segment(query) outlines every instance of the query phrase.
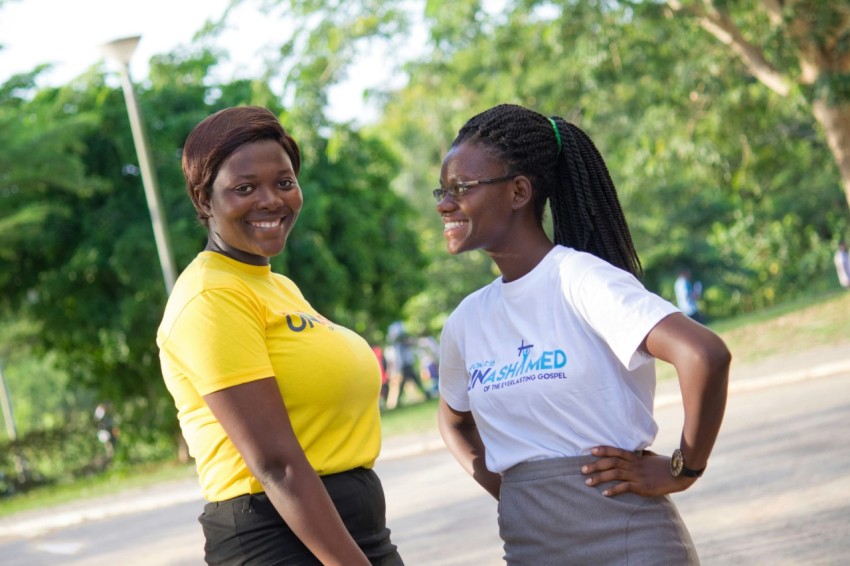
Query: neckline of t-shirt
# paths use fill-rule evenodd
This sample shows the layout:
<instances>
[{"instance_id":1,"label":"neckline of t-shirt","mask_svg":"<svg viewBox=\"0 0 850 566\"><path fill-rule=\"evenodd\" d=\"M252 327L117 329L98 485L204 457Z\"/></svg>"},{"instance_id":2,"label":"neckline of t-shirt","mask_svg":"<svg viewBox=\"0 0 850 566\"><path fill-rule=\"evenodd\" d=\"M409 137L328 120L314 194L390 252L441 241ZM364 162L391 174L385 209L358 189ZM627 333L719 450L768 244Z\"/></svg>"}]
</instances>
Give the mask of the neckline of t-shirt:
<instances>
[{"instance_id":1,"label":"neckline of t-shirt","mask_svg":"<svg viewBox=\"0 0 850 566\"><path fill-rule=\"evenodd\" d=\"M508 282L503 281L501 277L497 279L497 283L500 287L503 294L511 296L524 292L529 287L548 271L548 265L553 262L556 254L566 248L556 245L550 250L532 270L518 279Z\"/></svg>"},{"instance_id":2,"label":"neckline of t-shirt","mask_svg":"<svg viewBox=\"0 0 850 566\"><path fill-rule=\"evenodd\" d=\"M268 275L271 271L271 265L254 265L248 264L214 251L208 250L204 250L198 255L209 261L225 263L229 268L237 270L245 274L257 276L261 276Z\"/></svg>"}]
</instances>

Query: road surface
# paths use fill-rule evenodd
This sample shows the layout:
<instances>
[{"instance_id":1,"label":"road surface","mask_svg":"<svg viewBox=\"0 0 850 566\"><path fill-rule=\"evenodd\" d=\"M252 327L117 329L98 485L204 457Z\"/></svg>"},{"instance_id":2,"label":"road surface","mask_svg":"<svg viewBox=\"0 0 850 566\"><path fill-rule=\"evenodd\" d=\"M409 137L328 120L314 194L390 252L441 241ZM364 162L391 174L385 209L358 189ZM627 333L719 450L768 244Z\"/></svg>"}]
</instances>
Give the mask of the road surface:
<instances>
[{"instance_id":1,"label":"road surface","mask_svg":"<svg viewBox=\"0 0 850 566\"><path fill-rule=\"evenodd\" d=\"M705 476L686 492L673 496L692 534L704 565L843 565L850 554L850 464L850 373L840 374L732 394L723 428ZM474 484L443 449L377 464L387 494L389 526L408 566L500 565L502 553L497 531L495 501ZM77 525L35 536L0 539L0 564L11 565L202 565L203 538L196 518L203 503L191 501L171 506ZM661 431L653 449L668 454L678 443L682 417L679 406L669 405L656 411Z\"/></svg>"}]
</instances>

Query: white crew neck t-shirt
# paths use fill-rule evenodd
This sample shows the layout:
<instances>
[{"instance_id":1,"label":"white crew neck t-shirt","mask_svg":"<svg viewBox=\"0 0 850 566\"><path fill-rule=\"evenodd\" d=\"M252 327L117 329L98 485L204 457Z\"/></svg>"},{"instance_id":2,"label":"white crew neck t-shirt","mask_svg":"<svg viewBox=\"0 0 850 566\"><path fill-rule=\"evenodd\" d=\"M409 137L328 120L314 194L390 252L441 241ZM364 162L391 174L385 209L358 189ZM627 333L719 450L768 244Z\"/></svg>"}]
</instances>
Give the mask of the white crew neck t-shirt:
<instances>
[{"instance_id":1,"label":"white crew neck t-shirt","mask_svg":"<svg viewBox=\"0 0 850 566\"><path fill-rule=\"evenodd\" d=\"M631 450L643 449L652 444L658 429L653 417L655 382L655 359L638 349L649 331L662 319L678 310L673 304L646 290L634 276L592 255L557 245L531 272L507 284L500 279L466 297L448 319L441 335L440 394L449 406L458 411L472 411L486 450L487 469L499 473L521 462L589 454L591 448L604 444Z\"/></svg>"}]
</instances>

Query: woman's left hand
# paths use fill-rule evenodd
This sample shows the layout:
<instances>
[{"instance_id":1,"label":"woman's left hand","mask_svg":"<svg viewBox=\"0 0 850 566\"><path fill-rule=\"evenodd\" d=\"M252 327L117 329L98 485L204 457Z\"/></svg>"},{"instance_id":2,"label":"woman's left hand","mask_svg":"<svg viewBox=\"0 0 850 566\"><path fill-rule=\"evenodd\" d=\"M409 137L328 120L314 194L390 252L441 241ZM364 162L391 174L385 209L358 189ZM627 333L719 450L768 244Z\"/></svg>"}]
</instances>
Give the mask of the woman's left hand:
<instances>
[{"instance_id":1,"label":"woman's left hand","mask_svg":"<svg viewBox=\"0 0 850 566\"><path fill-rule=\"evenodd\" d=\"M608 446L598 446L590 452L599 459L582 467L581 472L588 476L586 483L590 487L609 482L619 482L601 492L606 496L613 496L628 493L649 497L661 496L685 490L695 482L697 478L675 477L670 473L670 458L645 450L639 453Z\"/></svg>"}]
</instances>

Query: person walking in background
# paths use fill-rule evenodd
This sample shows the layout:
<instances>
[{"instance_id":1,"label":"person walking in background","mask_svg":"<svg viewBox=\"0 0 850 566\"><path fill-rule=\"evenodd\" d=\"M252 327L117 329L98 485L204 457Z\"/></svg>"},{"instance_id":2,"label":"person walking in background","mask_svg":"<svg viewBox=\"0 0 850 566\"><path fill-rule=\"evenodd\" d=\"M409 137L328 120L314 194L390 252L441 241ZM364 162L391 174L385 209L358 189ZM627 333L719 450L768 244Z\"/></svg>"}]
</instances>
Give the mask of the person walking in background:
<instances>
[{"instance_id":1,"label":"person walking in background","mask_svg":"<svg viewBox=\"0 0 850 566\"><path fill-rule=\"evenodd\" d=\"M94 417L96 421L96 435L98 440L104 447L104 457L101 461L102 468L108 466L111 462L115 455L117 440L120 434L119 429L113 418L113 411L111 403L101 402L96 407L94 413Z\"/></svg>"},{"instance_id":2,"label":"person walking in background","mask_svg":"<svg viewBox=\"0 0 850 566\"><path fill-rule=\"evenodd\" d=\"M439 345L436 339L432 336L422 336L417 341L418 353L418 357L420 361L420 374L428 379L428 389L432 396L437 394L438 390L439 376L438 366L439 352Z\"/></svg>"},{"instance_id":3,"label":"person walking in background","mask_svg":"<svg viewBox=\"0 0 850 566\"><path fill-rule=\"evenodd\" d=\"M515 105L499 105L471 118L459 131L442 163L439 188L434 191L450 255L481 249L498 265L501 277L465 298L448 319L441 334L439 429L451 453L482 487L499 500L499 528L508 565L619 564L697 564L698 558L687 530L668 494L688 489L705 470L724 415L731 354L718 336L639 283L640 263L604 161L587 135L574 124ZM684 402L684 426L679 447L668 457L649 451L658 429L653 417L656 357L676 367ZM546 235L542 221L547 199L553 214L554 242Z\"/></svg>"},{"instance_id":4,"label":"person walking in background","mask_svg":"<svg viewBox=\"0 0 850 566\"><path fill-rule=\"evenodd\" d=\"M834 256L834 263L839 282L845 289L850 288L850 257L845 241L840 241Z\"/></svg>"},{"instance_id":5,"label":"person walking in background","mask_svg":"<svg viewBox=\"0 0 850 566\"><path fill-rule=\"evenodd\" d=\"M381 385L379 397L379 407L382 409L386 408L386 405L389 388L387 369L387 362L385 357L383 348L378 345L372 346L372 350L378 360L381 373Z\"/></svg>"},{"instance_id":6,"label":"person walking in background","mask_svg":"<svg viewBox=\"0 0 850 566\"><path fill-rule=\"evenodd\" d=\"M416 348L413 338L409 335L401 322L397 321L390 325L387 336L388 342L385 352L390 383L390 390L388 396L387 408L392 409L399 407L405 395L406 384L412 382L427 400L433 395L424 385L421 378Z\"/></svg>"},{"instance_id":7,"label":"person walking in background","mask_svg":"<svg viewBox=\"0 0 850 566\"><path fill-rule=\"evenodd\" d=\"M200 122L187 138L181 158L189 196L208 235L206 247L181 274L169 298L157 337L164 380L175 402L182 431L196 464L203 495L209 501L199 519L206 540L204 557L209 564L403 564L385 524L385 502L381 482L372 469L381 446L378 399L381 369L366 340L327 319L312 307L292 280L271 271L270 259L283 251L304 202L297 178L302 161L299 147L270 110L249 106L224 109Z\"/></svg>"},{"instance_id":8,"label":"person walking in background","mask_svg":"<svg viewBox=\"0 0 850 566\"><path fill-rule=\"evenodd\" d=\"M691 280L692 275L689 269L683 268L679 272L676 280L674 284L674 290L678 308L686 315L700 323L704 322L704 318L702 314L699 310L697 301L701 298L702 288L701 282L692 283Z\"/></svg>"}]
</instances>

